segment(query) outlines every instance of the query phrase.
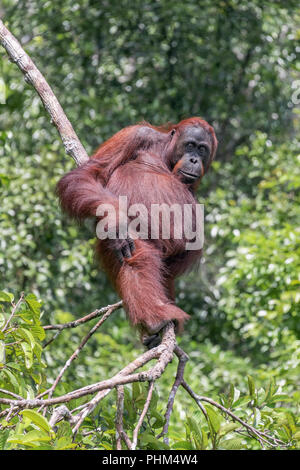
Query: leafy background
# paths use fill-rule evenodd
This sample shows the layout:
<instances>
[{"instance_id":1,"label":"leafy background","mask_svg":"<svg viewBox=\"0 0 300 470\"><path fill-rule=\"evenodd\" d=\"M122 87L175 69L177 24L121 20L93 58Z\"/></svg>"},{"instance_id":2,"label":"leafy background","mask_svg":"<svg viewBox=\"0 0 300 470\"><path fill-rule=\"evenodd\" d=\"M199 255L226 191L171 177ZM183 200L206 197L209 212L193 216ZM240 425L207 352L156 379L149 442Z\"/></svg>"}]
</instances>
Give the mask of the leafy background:
<instances>
[{"instance_id":1,"label":"leafy background","mask_svg":"<svg viewBox=\"0 0 300 470\"><path fill-rule=\"evenodd\" d=\"M19 40L51 85L89 154L104 140L125 126L145 119L157 125L167 121L176 122L191 115L201 115L215 127L219 142L216 161L199 190L199 201L206 205L205 251L200 270L180 279L177 284L177 301L192 316L179 342L190 357L184 377L199 394L223 400L251 423L274 432L292 448L296 446L299 397L299 182L299 92L300 16L296 1L216 0L161 1L31 0L2 0L0 8L1 18ZM27 296L15 321L15 330L0 338L0 345L6 348L6 360L0 358L0 386L25 397L47 388L87 330L83 328L64 332L43 352L44 335L40 325L70 321L118 299L104 276L99 270L93 256L94 234L88 223L78 227L61 214L55 195L55 183L75 164L65 154L58 136L35 91L25 83L17 67L8 61L2 50L0 66L0 251L1 325L8 318L12 296L17 300L22 292ZM85 424L85 432L73 444L68 423L60 423L56 436L38 414L24 412L23 421L2 422L0 441L1 448L115 448L114 427L115 397L111 394ZM93 337L56 390L60 393L109 377L142 351L136 334L128 325L124 312L118 311ZM175 449L196 448L261 448L256 440L244 436L217 411L208 407L211 420L207 423L184 392L179 390L170 428L170 447ZM139 441L139 448L164 448L165 444L155 438L161 428L168 391L176 369L174 360L156 387L156 395ZM144 386L126 387L126 425L129 431L134 426L145 395Z\"/></svg>"}]
</instances>

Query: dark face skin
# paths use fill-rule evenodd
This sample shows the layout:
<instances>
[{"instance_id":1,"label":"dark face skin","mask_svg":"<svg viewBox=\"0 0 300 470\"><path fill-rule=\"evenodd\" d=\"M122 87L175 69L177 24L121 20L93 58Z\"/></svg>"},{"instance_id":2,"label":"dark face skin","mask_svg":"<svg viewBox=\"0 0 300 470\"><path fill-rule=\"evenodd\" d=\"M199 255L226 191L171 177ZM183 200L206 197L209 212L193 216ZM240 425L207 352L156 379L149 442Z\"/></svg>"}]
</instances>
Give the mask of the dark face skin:
<instances>
[{"instance_id":1,"label":"dark face skin","mask_svg":"<svg viewBox=\"0 0 300 470\"><path fill-rule=\"evenodd\" d=\"M202 127L187 127L178 139L174 151L172 161L173 171L184 184L192 184L200 180L208 168L210 162L210 158L212 150L212 145L210 136Z\"/></svg>"}]
</instances>

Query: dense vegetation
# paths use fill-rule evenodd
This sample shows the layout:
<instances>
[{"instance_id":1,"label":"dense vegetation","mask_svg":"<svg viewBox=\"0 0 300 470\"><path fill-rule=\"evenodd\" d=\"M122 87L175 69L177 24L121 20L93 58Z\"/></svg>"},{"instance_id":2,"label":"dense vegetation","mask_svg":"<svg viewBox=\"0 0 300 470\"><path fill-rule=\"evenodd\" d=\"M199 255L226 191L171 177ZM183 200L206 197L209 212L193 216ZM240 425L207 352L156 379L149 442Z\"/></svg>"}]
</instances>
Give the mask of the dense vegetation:
<instances>
[{"instance_id":1,"label":"dense vegetation","mask_svg":"<svg viewBox=\"0 0 300 470\"><path fill-rule=\"evenodd\" d=\"M201 115L215 127L219 142L217 159L199 190L199 200L205 204L205 253L200 270L180 279L177 285L178 302L192 317L179 344L190 355L184 377L197 393L215 399L261 430L269 431L289 448L295 448L300 437L297 419L299 400L299 285L299 202L300 171L299 144L299 94L299 14L296 1L220 0L156 1L36 0L2 0L0 14L6 25L19 40L51 85L88 152L123 126L146 119L154 124L178 120L191 115ZM35 91L26 84L17 67L9 62L2 50L0 66L0 331L0 397L7 398L2 389L27 398L47 389L89 328L63 331L47 349L42 347L51 336L40 325L67 322L117 300L105 277L98 269L93 257L94 231L88 224L78 227L62 216L55 194L55 186L60 176L75 164L65 155L60 141ZM53 448L110 449L115 447L115 396L111 393L86 422L73 443L69 423L61 422L54 433L45 417L36 411L24 410L22 422L17 417L0 421L0 449ZM122 312L117 311L91 339L56 389L58 394L110 377L143 350ZM208 422L184 390L179 390L170 426L169 445L171 449L259 449L260 442L249 436L217 409L207 405ZM166 448L166 444L154 437L161 431L168 393L177 367L174 360L157 385L154 399L140 435L139 449ZM125 387L125 427L130 435L145 399L146 386ZM21 295L25 291L25 296L9 327L4 328L11 311ZM71 408L80 406L82 399L70 403Z\"/></svg>"}]
</instances>

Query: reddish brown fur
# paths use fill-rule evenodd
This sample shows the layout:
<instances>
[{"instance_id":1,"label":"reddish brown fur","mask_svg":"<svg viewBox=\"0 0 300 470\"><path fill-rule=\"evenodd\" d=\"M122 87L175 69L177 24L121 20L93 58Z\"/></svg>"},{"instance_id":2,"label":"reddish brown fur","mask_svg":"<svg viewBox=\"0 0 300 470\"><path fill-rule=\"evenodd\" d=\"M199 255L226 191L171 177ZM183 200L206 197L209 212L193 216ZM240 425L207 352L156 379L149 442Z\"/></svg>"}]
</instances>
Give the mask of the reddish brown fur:
<instances>
[{"instance_id":1,"label":"reddish brown fur","mask_svg":"<svg viewBox=\"0 0 300 470\"><path fill-rule=\"evenodd\" d=\"M111 203L118 210L118 196L125 194L128 198L128 205L135 203L142 203L150 210L151 203L183 204L188 203L193 205L197 202L193 193L193 185L188 186L180 182L168 165L177 140L186 126L202 126L211 136L212 151L210 161L214 158L217 146L217 141L212 127L200 118L191 118L182 121L178 124L155 127L146 122L124 128L101 145L88 162L65 175L58 184L58 193L63 209L71 216L80 219L96 215L97 206L102 203ZM150 331L166 321L177 320L180 328L189 316L174 304L174 278L186 271L192 264L200 258L201 250L186 252L185 247L185 239L178 240L171 237L171 240L136 240L133 257L125 258L123 264L119 263L110 240L98 240L97 251L104 268L122 299L131 322L135 325L143 325Z\"/></svg>"}]
</instances>

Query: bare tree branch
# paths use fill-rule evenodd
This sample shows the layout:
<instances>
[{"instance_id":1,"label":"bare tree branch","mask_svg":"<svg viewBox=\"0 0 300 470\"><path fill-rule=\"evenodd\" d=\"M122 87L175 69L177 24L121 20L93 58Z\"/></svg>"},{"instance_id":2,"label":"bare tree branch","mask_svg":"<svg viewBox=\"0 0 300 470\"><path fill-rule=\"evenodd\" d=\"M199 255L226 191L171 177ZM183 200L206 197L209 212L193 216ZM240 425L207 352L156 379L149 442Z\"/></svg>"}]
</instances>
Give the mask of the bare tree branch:
<instances>
[{"instance_id":1,"label":"bare tree branch","mask_svg":"<svg viewBox=\"0 0 300 470\"><path fill-rule=\"evenodd\" d=\"M115 425L116 425L116 446L117 450L122 450L122 444L121 446L123 428L123 424L124 402L124 387L122 386L118 386L116 387L117 391L117 409Z\"/></svg>"},{"instance_id":2,"label":"bare tree branch","mask_svg":"<svg viewBox=\"0 0 300 470\"><path fill-rule=\"evenodd\" d=\"M133 440L131 448L131 450L135 450L137 445L138 435L140 429L144 420L146 414L149 408L154 388L154 381L150 381L152 382L149 382L149 388L147 398L142 412L138 421L137 425L134 430L133 435Z\"/></svg>"},{"instance_id":3,"label":"bare tree branch","mask_svg":"<svg viewBox=\"0 0 300 470\"><path fill-rule=\"evenodd\" d=\"M50 87L41 73L16 39L4 25L0 19L0 43L5 49L11 61L17 64L17 65L24 75L25 81L29 83L34 87L41 99L46 110L51 115L51 121L56 127L60 135L67 154L73 158L78 166L87 161L89 157L78 138L71 124L67 118L62 108Z\"/></svg>"},{"instance_id":4,"label":"bare tree branch","mask_svg":"<svg viewBox=\"0 0 300 470\"><path fill-rule=\"evenodd\" d=\"M177 356L179 360L176 377L169 396L165 416L165 423L162 432L156 437L159 438L164 436L164 441L168 446L169 440L167 436L169 425L170 420L173 408L175 398L178 388L182 384L183 380L184 371L186 363L189 359L187 354L176 344L174 351Z\"/></svg>"},{"instance_id":5,"label":"bare tree branch","mask_svg":"<svg viewBox=\"0 0 300 470\"><path fill-rule=\"evenodd\" d=\"M74 328L99 316L105 313L109 310L111 310L111 313L115 310L121 307L123 303L124 302L120 301L115 304L109 305L100 309L97 309L93 312L89 314L74 321L63 324L48 325L44 326L43 327L44 330L61 330L65 329Z\"/></svg>"}]
</instances>

